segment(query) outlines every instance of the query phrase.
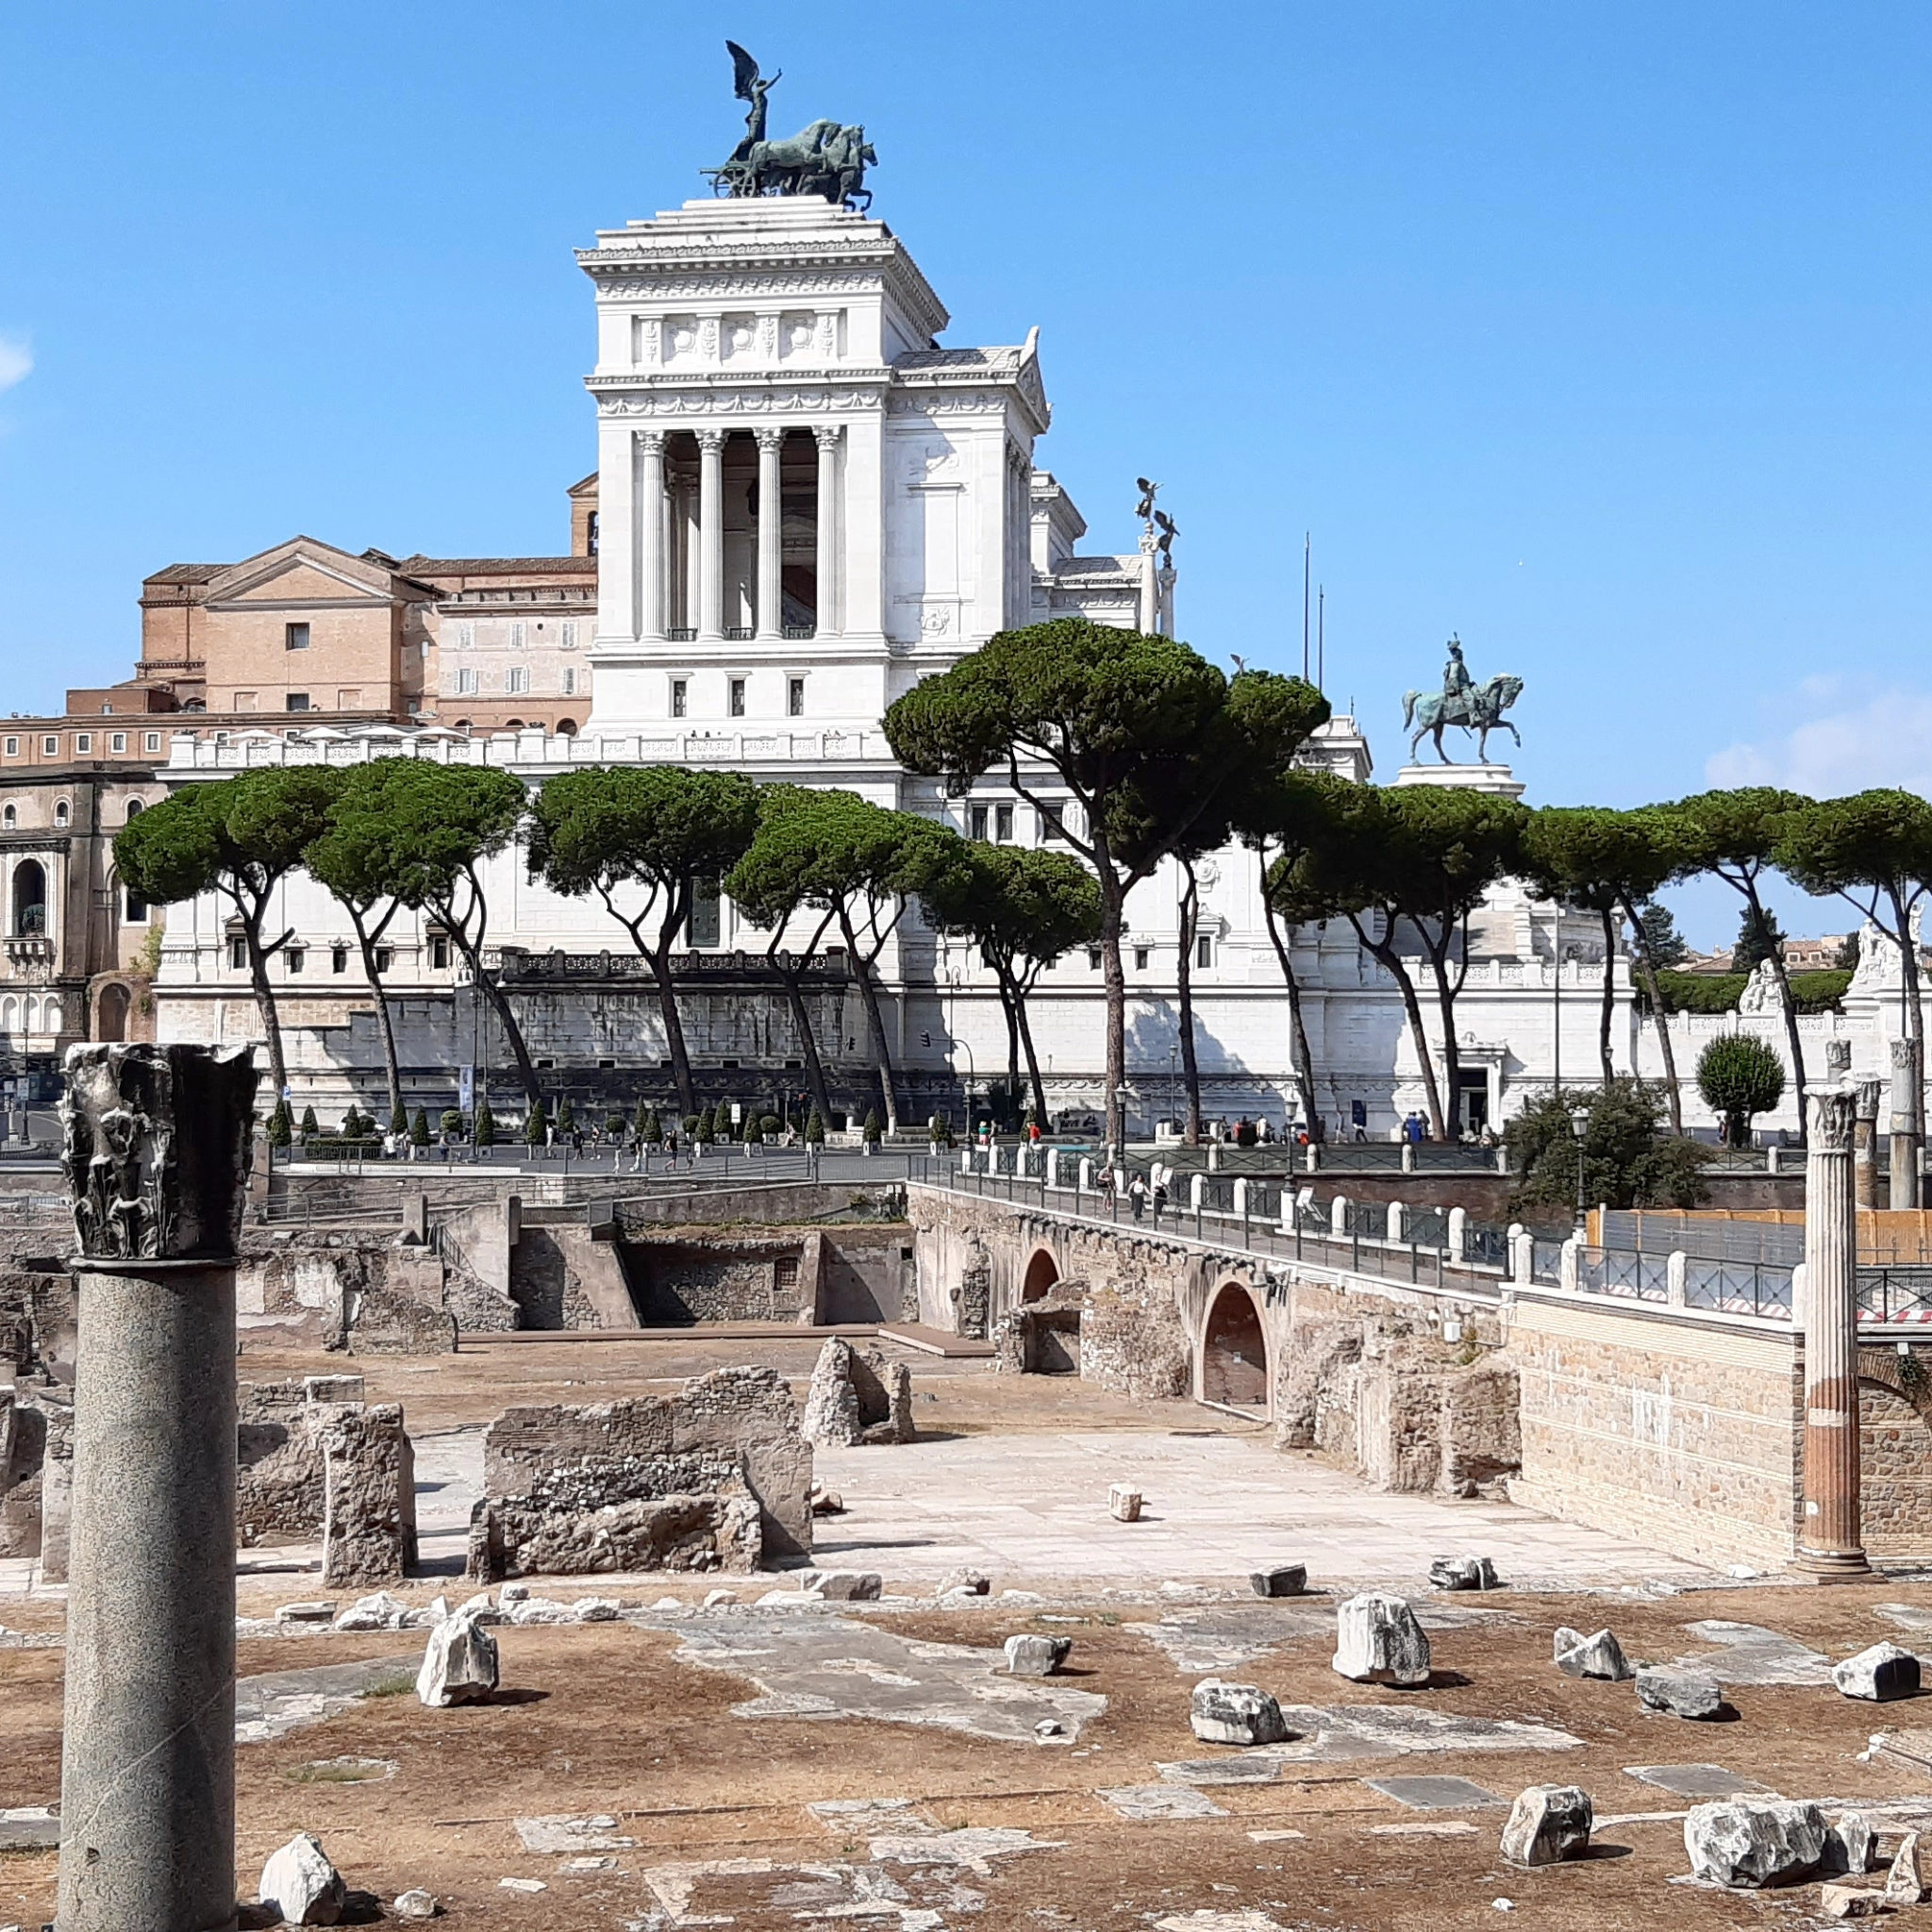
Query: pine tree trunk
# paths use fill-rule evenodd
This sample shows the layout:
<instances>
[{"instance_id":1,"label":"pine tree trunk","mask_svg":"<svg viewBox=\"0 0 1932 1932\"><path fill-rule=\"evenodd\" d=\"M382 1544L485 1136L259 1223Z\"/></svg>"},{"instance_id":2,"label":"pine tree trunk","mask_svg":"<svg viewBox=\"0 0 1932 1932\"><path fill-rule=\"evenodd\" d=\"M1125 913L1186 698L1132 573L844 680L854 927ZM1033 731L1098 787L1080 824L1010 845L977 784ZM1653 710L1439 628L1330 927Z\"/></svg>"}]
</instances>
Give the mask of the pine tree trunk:
<instances>
[{"instance_id":1,"label":"pine tree trunk","mask_svg":"<svg viewBox=\"0 0 1932 1932\"><path fill-rule=\"evenodd\" d=\"M1650 1002L1665 1069L1668 1112L1673 1135L1683 1135L1681 1098L1669 1024L1648 935L1633 903L1626 898L1624 902L1624 915L1631 924L1636 954Z\"/></svg>"},{"instance_id":2,"label":"pine tree trunk","mask_svg":"<svg viewBox=\"0 0 1932 1932\"><path fill-rule=\"evenodd\" d=\"M1014 1000L1020 1036L1024 1054L1038 1120L1043 1134L1047 1129L1049 1118L1038 1057L1026 1015L1024 992L1016 983Z\"/></svg>"},{"instance_id":3,"label":"pine tree trunk","mask_svg":"<svg viewBox=\"0 0 1932 1932\"><path fill-rule=\"evenodd\" d=\"M1612 1039L1615 945L1614 914L1612 908L1600 909L1605 941L1602 995L1600 1010L1600 1055L1603 1085L1607 1089L1614 1079Z\"/></svg>"},{"instance_id":4,"label":"pine tree trunk","mask_svg":"<svg viewBox=\"0 0 1932 1932\"><path fill-rule=\"evenodd\" d=\"M1372 941L1356 914L1348 915L1361 943L1396 980L1416 1044L1430 1113L1432 1131L1439 1141L1444 1137L1444 1119L1441 1095L1432 1055L1427 1041L1418 994L1405 963L1391 946L1392 924L1380 941Z\"/></svg>"},{"instance_id":5,"label":"pine tree trunk","mask_svg":"<svg viewBox=\"0 0 1932 1932\"><path fill-rule=\"evenodd\" d=\"M1202 1111L1191 988L1191 974L1194 937L1198 920L1198 885L1191 862L1180 861L1186 884L1180 904L1180 924L1176 978L1180 1055L1187 1104L1186 1145L1199 1146L1202 1133Z\"/></svg>"},{"instance_id":6,"label":"pine tree trunk","mask_svg":"<svg viewBox=\"0 0 1932 1932\"><path fill-rule=\"evenodd\" d=\"M1779 991L1788 1047L1791 1061L1797 1111L1799 1145L1807 1145L1808 1133L1806 1112L1806 1074L1798 1019L1781 946L1773 944L1768 956ZM1754 887L1748 892L1749 904L1761 927L1764 914Z\"/></svg>"},{"instance_id":7,"label":"pine tree trunk","mask_svg":"<svg viewBox=\"0 0 1932 1932\"><path fill-rule=\"evenodd\" d=\"M1124 976L1121 952L1124 897L1104 829L1096 823L1091 827L1101 904L1101 949L1106 1005L1106 1055L1104 1083L1104 1143L1110 1160L1124 1151L1116 1134L1124 1135L1124 1124L1120 1119L1120 1099L1124 1081Z\"/></svg>"},{"instance_id":8,"label":"pine tree trunk","mask_svg":"<svg viewBox=\"0 0 1932 1932\"><path fill-rule=\"evenodd\" d=\"M358 908L348 907L367 976L376 998L376 1008L390 1101L391 1124L405 1113L398 1058L391 1015L375 958L375 946Z\"/></svg>"},{"instance_id":9,"label":"pine tree trunk","mask_svg":"<svg viewBox=\"0 0 1932 1932\"><path fill-rule=\"evenodd\" d=\"M876 1074L884 1108L886 1133L891 1137L898 1132L897 1102L891 1051L871 963L862 955L849 919L841 908L839 920L852 965L858 976L873 1041Z\"/></svg>"},{"instance_id":10,"label":"pine tree trunk","mask_svg":"<svg viewBox=\"0 0 1932 1932\"><path fill-rule=\"evenodd\" d=\"M1282 973L1289 1003L1292 1036L1291 1053L1294 1061L1296 1081L1301 1092L1305 1122L1311 1140L1319 1140L1312 1057L1305 1024L1301 987L1291 960L1291 946L1265 892L1266 863L1262 867L1264 887L1262 897L1265 924Z\"/></svg>"},{"instance_id":11,"label":"pine tree trunk","mask_svg":"<svg viewBox=\"0 0 1932 1932\"><path fill-rule=\"evenodd\" d=\"M277 1102L286 1096L289 1085L276 999L267 973L267 957L261 947L258 914L252 918L243 912L243 924L253 988L265 1032L275 1098Z\"/></svg>"}]
</instances>

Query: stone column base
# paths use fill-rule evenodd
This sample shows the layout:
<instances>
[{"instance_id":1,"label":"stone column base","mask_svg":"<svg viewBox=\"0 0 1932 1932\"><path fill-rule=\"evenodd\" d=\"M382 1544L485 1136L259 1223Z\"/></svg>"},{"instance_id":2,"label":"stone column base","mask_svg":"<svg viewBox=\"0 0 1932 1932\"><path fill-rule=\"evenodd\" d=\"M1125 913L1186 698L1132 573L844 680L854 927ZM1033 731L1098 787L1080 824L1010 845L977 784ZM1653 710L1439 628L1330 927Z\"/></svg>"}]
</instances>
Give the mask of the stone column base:
<instances>
[{"instance_id":1,"label":"stone column base","mask_svg":"<svg viewBox=\"0 0 1932 1932\"><path fill-rule=\"evenodd\" d=\"M1793 1582L1819 1584L1872 1582L1882 1580L1872 1567L1862 1550L1847 1551L1812 1550L1801 1547L1786 1573Z\"/></svg>"}]
</instances>

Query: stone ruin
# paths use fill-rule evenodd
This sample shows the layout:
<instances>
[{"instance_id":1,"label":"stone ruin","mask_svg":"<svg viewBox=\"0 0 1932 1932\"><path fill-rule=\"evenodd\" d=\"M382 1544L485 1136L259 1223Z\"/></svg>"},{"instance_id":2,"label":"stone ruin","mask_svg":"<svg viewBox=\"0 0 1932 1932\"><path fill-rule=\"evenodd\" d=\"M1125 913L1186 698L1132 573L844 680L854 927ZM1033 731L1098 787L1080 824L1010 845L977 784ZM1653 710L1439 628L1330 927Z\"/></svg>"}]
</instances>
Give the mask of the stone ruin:
<instances>
[{"instance_id":1,"label":"stone ruin","mask_svg":"<svg viewBox=\"0 0 1932 1932\"><path fill-rule=\"evenodd\" d=\"M1081 1332L1087 1295L1086 1283L1060 1278L1044 1294L1014 1307L995 1322L990 1338L994 1350L993 1370L1004 1373L1079 1375L1081 1365Z\"/></svg>"},{"instance_id":2,"label":"stone ruin","mask_svg":"<svg viewBox=\"0 0 1932 1932\"><path fill-rule=\"evenodd\" d=\"M694 1378L675 1395L636 1397L599 1405L526 1407L506 1410L485 1434L484 1492L472 1518L467 1574L481 1583L536 1574L571 1574L664 1570L749 1572L774 1559L810 1554L812 1458L789 1386L775 1371L733 1367Z\"/></svg>"},{"instance_id":3,"label":"stone ruin","mask_svg":"<svg viewBox=\"0 0 1932 1932\"><path fill-rule=\"evenodd\" d=\"M910 1370L905 1363L891 1361L875 1343L858 1351L841 1337L827 1340L814 1368L805 1407L803 1433L811 1444L826 1447L908 1442L915 1439Z\"/></svg>"}]
</instances>

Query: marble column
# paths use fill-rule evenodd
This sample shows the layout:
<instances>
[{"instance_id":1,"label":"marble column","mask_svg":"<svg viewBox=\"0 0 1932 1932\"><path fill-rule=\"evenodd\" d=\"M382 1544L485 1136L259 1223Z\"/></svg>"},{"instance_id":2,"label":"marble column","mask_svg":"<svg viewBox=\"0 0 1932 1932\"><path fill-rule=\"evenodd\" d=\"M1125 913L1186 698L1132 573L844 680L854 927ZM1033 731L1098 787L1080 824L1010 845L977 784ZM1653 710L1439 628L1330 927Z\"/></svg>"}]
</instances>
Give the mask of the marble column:
<instances>
[{"instance_id":1,"label":"marble column","mask_svg":"<svg viewBox=\"0 0 1932 1932\"><path fill-rule=\"evenodd\" d=\"M1855 1206L1860 1210L1878 1208L1877 1127L1882 1084L1875 1077L1857 1083L1854 1140L1854 1166Z\"/></svg>"},{"instance_id":2,"label":"marble column","mask_svg":"<svg viewBox=\"0 0 1932 1932\"><path fill-rule=\"evenodd\" d=\"M696 433L700 453L699 511L700 587L698 639L702 641L720 641L723 638L724 573L723 455L726 432L720 429L700 429Z\"/></svg>"},{"instance_id":3,"label":"marble column","mask_svg":"<svg viewBox=\"0 0 1932 1932\"><path fill-rule=\"evenodd\" d=\"M638 439L640 466L637 493L640 636L647 641L661 641L665 634L666 537L665 432L646 429Z\"/></svg>"},{"instance_id":4,"label":"marble column","mask_svg":"<svg viewBox=\"0 0 1932 1932\"><path fill-rule=\"evenodd\" d=\"M839 510L839 462L841 425L819 425L813 430L817 448L817 484L815 515L816 581L815 636L823 639L839 635L838 531Z\"/></svg>"},{"instance_id":5,"label":"marble column","mask_svg":"<svg viewBox=\"0 0 1932 1932\"><path fill-rule=\"evenodd\" d=\"M1852 1160L1857 1095L1840 1088L1808 1094L1806 1212L1804 1336L1805 1419L1803 1445L1803 1506L1796 1570L1824 1582L1870 1574L1860 1537L1860 1439L1857 1378L1856 1232Z\"/></svg>"},{"instance_id":6,"label":"marble column","mask_svg":"<svg viewBox=\"0 0 1932 1932\"><path fill-rule=\"evenodd\" d=\"M78 1306L58 1913L58 1932L223 1932L236 1924L234 1730L236 1454L235 1260L249 1163L256 1075L251 1049L120 1044L76 1047L68 1054L64 1161L81 1253L73 1261Z\"/></svg>"},{"instance_id":7,"label":"marble column","mask_svg":"<svg viewBox=\"0 0 1932 1932\"><path fill-rule=\"evenodd\" d=\"M1922 1205L1920 1170L1923 1140L1921 1128L1923 1063L1921 1043L1915 1039L1899 1038L1890 1041L1891 1070L1890 1105L1890 1166L1889 1206L1892 1208L1917 1208Z\"/></svg>"},{"instance_id":8,"label":"marble column","mask_svg":"<svg viewBox=\"0 0 1932 1932\"><path fill-rule=\"evenodd\" d=\"M775 427L762 427L755 431L758 458L757 549L757 639L761 641L775 641L782 638L782 521L781 463L784 431Z\"/></svg>"}]
</instances>

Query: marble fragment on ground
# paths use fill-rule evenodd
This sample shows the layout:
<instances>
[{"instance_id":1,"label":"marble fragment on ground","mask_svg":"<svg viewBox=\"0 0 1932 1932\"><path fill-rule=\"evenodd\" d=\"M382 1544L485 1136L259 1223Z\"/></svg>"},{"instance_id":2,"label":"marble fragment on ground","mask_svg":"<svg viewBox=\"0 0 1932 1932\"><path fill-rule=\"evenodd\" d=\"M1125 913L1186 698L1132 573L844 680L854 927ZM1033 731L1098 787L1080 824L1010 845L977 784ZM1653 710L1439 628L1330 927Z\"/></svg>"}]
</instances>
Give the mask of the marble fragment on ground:
<instances>
[{"instance_id":1,"label":"marble fragment on ground","mask_svg":"<svg viewBox=\"0 0 1932 1932\"><path fill-rule=\"evenodd\" d=\"M677 1660L750 1678L763 1694L732 1707L737 1717L859 1719L946 1728L1008 1741L1038 1742L1037 1726L1048 1721L1060 1726L1052 1742L1071 1742L1108 1707L1105 1696L1073 1688L1061 1677L1026 1678L1008 1675L1003 1650L916 1641L889 1630L826 1613L793 1620L725 1609L697 1624L643 1617L645 1625L675 1630L684 1641Z\"/></svg>"},{"instance_id":2,"label":"marble fragment on ground","mask_svg":"<svg viewBox=\"0 0 1932 1932\"><path fill-rule=\"evenodd\" d=\"M1678 1796L1702 1800L1767 1794L1771 1788L1714 1763L1691 1762L1680 1764L1667 1764L1625 1767L1624 1774Z\"/></svg>"},{"instance_id":3,"label":"marble fragment on ground","mask_svg":"<svg viewBox=\"0 0 1932 1932\"><path fill-rule=\"evenodd\" d=\"M1501 1807L1506 1802L1498 1794L1468 1779L1451 1775L1374 1777L1363 1781L1372 1789L1410 1808L1424 1810Z\"/></svg>"},{"instance_id":4,"label":"marble fragment on ground","mask_svg":"<svg viewBox=\"0 0 1932 1932\"><path fill-rule=\"evenodd\" d=\"M1391 1592L1366 1591L1345 1601L1337 1609L1337 1643L1331 1666L1338 1674L1353 1680L1418 1689L1427 1683L1431 1670L1430 1644L1407 1600Z\"/></svg>"},{"instance_id":5,"label":"marble fragment on ground","mask_svg":"<svg viewBox=\"0 0 1932 1932\"><path fill-rule=\"evenodd\" d=\"M1588 1793L1576 1786L1535 1786L1519 1792L1502 1832L1500 1850L1505 1861L1528 1870L1580 1857L1589 1851L1593 1822L1593 1806Z\"/></svg>"},{"instance_id":6,"label":"marble fragment on ground","mask_svg":"<svg viewBox=\"0 0 1932 1932\"><path fill-rule=\"evenodd\" d=\"M1755 1889L1794 1883L1814 1873L1824 1861L1827 1833L1824 1815L1816 1804L1766 1800L1709 1803L1694 1807L1684 1823L1684 1840L1693 1876L1707 1883L1729 1888Z\"/></svg>"},{"instance_id":7,"label":"marble fragment on ground","mask_svg":"<svg viewBox=\"0 0 1932 1932\"><path fill-rule=\"evenodd\" d=\"M1174 1658L1177 1670L1191 1675L1238 1669L1296 1640L1334 1641L1336 1607L1319 1599L1303 1598L1173 1610L1155 1622L1131 1622L1124 1626L1149 1640ZM1509 1619L1508 1611L1450 1602L1438 1598L1409 1604L1425 1633L1477 1626Z\"/></svg>"},{"instance_id":8,"label":"marble fragment on ground","mask_svg":"<svg viewBox=\"0 0 1932 1932\"><path fill-rule=\"evenodd\" d=\"M1522 1722L1482 1719L1405 1706L1347 1706L1325 1707L1280 1706L1288 1740L1278 1744L1229 1751L1223 1757L1159 1763L1157 1768L1162 1778L1177 1784L1203 1785L1273 1781L1287 1765L1356 1762L1422 1754L1549 1751L1581 1748L1582 1740L1557 1728Z\"/></svg>"},{"instance_id":9,"label":"marble fragment on ground","mask_svg":"<svg viewBox=\"0 0 1932 1932\"><path fill-rule=\"evenodd\" d=\"M1755 1624L1710 1619L1690 1624L1689 1633L1713 1648L1678 1657L1670 1668L1700 1674L1724 1685L1800 1687L1830 1683L1832 1660L1797 1641Z\"/></svg>"},{"instance_id":10,"label":"marble fragment on ground","mask_svg":"<svg viewBox=\"0 0 1932 1932\"><path fill-rule=\"evenodd\" d=\"M1921 1687L1921 1665L1916 1654L1889 1641L1881 1641L1837 1664L1831 1672L1831 1679L1840 1693L1849 1699L1872 1702L1890 1702L1916 1696Z\"/></svg>"},{"instance_id":11,"label":"marble fragment on ground","mask_svg":"<svg viewBox=\"0 0 1932 1932\"><path fill-rule=\"evenodd\" d=\"M322 1722L351 1707L360 1697L411 1688L419 1661L413 1650L403 1654L325 1666L256 1674L236 1682L236 1742L252 1743L270 1741L302 1726Z\"/></svg>"},{"instance_id":12,"label":"marble fragment on ground","mask_svg":"<svg viewBox=\"0 0 1932 1932\"><path fill-rule=\"evenodd\" d=\"M632 1848L639 1842L635 1837L621 1832L618 1819L609 1813L579 1816L562 1815L518 1817L513 1824L524 1851L533 1854L561 1856Z\"/></svg>"}]
</instances>

